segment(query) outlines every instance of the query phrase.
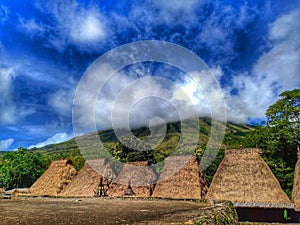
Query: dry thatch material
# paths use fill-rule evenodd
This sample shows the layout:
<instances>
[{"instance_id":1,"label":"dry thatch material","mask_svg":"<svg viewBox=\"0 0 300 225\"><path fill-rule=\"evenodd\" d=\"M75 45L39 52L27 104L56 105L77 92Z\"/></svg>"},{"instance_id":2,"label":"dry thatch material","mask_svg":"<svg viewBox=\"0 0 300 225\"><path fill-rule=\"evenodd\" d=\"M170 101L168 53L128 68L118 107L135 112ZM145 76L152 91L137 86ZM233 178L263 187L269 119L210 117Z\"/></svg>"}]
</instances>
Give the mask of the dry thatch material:
<instances>
[{"instance_id":1,"label":"dry thatch material","mask_svg":"<svg viewBox=\"0 0 300 225\"><path fill-rule=\"evenodd\" d=\"M296 210L299 211L300 211L300 154L298 151L298 159L297 163L295 167L294 182L292 194L292 201L294 202Z\"/></svg>"},{"instance_id":2,"label":"dry thatch material","mask_svg":"<svg viewBox=\"0 0 300 225\"><path fill-rule=\"evenodd\" d=\"M108 196L116 197L117 196L124 196L128 195L129 191L128 190L128 186L130 186L135 196L140 197L150 197L154 188L154 185L157 180L157 176L153 169L149 166L147 161L144 162L131 162L125 163L123 168L117 178L110 186L108 192Z\"/></svg>"},{"instance_id":3,"label":"dry thatch material","mask_svg":"<svg viewBox=\"0 0 300 225\"><path fill-rule=\"evenodd\" d=\"M206 197L207 199L222 200L228 200L237 203L261 203L266 205L269 204L279 204L292 203L282 189L278 181L264 160L260 156L262 150L256 149L238 149L236 150L229 150L225 151L225 157L219 166L210 186L209 190Z\"/></svg>"},{"instance_id":4,"label":"dry thatch material","mask_svg":"<svg viewBox=\"0 0 300 225\"><path fill-rule=\"evenodd\" d=\"M5 188L0 188L0 194L5 194Z\"/></svg>"},{"instance_id":5,"label":"dry thatch material","mask_svg":"<svg viewBox=\"0 0 300 225\"><path fill-rule=\"evenodd\" d=\"M31 194L29 188L16 188L14 189L13 189L5 191L5 194L8 195L9 195L17 197L27 197L31 196Z\"/></svg>"},{"instance_id":6,"label":"dry thatch material","mask_svg":"<svg viewBox=\"0 0 300 225\"><path fill-rule=\"evenodd\" d=\"M154 190L153 197L176 198L201 199L203 198L207 191L208 187L204 174L199 170L199 162L196 156L186 155L180 156L173 156L165 158L165 165Z\"/></svg>"},{"instance_id":7,"label":"dry thatch material","mask_svg":"<svg viewBox=\"0 0 300 225\"><path fill-rule=\"evenodd\" d=\"M74 169L73 164L71 160L61 160L57 161L53 161L50 166L40 178L30 187L30 191L32 195L39 196L57 196L71 181L75 176L77 172L75 168Z\"/></svg>"},{"instance_id":8,"label":"dry thatch material","mask_svg":"<svg viewBox=\"0 0 300 225\"><path fill-rule=\"evenodd\" d=\"M60 196L69 197L93 197L98 188L100 181L101 175L103 178L103 184L106 188L110 181L116 178L115 173L111 166L110 161L106 158L97 159L87 160L83 168L79 172L69 185L60 193Z\"/></svg>"}]
</instances>

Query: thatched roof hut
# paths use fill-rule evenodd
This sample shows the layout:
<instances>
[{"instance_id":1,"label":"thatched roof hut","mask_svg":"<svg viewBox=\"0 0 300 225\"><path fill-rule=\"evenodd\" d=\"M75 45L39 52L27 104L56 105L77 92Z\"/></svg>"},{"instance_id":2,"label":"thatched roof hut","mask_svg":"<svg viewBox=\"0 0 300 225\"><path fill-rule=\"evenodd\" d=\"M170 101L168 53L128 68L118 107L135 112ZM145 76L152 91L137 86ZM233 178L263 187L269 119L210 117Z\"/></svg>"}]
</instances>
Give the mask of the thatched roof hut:
<instances>
[{"instance_id":1,"label":"thatched roof hut","mask_svg":"<svg viewBox=\"0 0 300 225\"><path fill-rule=\"evenodd\" d=\"M208 186L204 175L199 169L199 161L195 155L183 155L179 156L172 156L165 159L164 166L163 170L156 185L154 192L152 196L155 197L173 198L198 199L202 199L207 192Z\"/></svg>"},{"instance_id":2,"label":"thatched roof hut","mask_svg":"<svg viewBox=\"0 0 300 225\"><path fill-rule=\"evenodd\" d=\"M57 196L71 181L75 176L77 172L75 168L74 169L73 164L71 160L61 160L57 161L53 161L50 166L38 180L30 187L30 191L32 195L39 196Z\"/></svg>"},{"instance_id":3,"label":"thatched roof hut","mask_svg":"<svg viewBox=\"0 0 300 225\"><path fill-rule=\"evenodd\" d=\"M295 205L295 209L298 211L300 211L300 152L298 152L298 160L295 167L294 180L294 182L292 194L292 201L293 201Z\"/></svg>"},{"instance_id":4,"label":"thatched roof hut","mask_svg":"<svg viewBox=\"0 0 300 225\"><path fill-rule=\"evenodd\" d=\"M139 197L147 197L151 196L154 186L157 180L157 175L154 171L151 166L148 166L148 162L147 161L143 162L129 162L125 163L121 171L114 182L110 186L108 192L108 196L116 197L119 196L125 196L130 194Z\"/></svg>"},{"instance_id":5,"label":"thatched roof hut","mask_svg":"<svg viewBox=\"0 0 300 225\"><path fill-rule=\"evenodd\" d=\"M267 164L260 156L262 150L258 149L236 149L231 150L226 150L224 159L219 166L210 186L209 190L206 196L207 199L222 200L228 200L234 202L236 206L245 207L271 207L278 208L287 206L291 203L288 197L282 189L278 181Z\"/></svg>"},{"instance_id":6,"label":"thatched roof hut","mask_svg":"<svg viewBox=\"0 0 300 225\"><path fill-rule=\"evenodd\" d=\"M113 180L116 176L114 171L111 166L110 162L108 158L97 159L87 160L83 168L79 172L76 176L71 182L60 194L60 196L69 197L93 197L99 186L100 180L102 175L103 182L103 186L104 184L106 189L108 184L109 186L109 182Z\"/></svg>"}]
</instances>

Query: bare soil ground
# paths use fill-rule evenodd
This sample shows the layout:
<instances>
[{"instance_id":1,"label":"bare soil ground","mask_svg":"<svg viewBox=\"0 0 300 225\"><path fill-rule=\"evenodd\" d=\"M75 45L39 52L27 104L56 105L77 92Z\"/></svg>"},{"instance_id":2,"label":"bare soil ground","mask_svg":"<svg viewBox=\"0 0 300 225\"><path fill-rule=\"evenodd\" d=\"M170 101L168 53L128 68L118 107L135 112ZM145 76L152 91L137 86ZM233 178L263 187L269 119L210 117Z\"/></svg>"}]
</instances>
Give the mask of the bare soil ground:
<instances>
[{"instance_id":1,"label":"bare soil ground","mask_svg":"<svg viewBox=\"0 0 300 225\"><path fill-rule=\"evenodd\" d=\"M32 225L47 224L59 225L70 224L90 224L94 225L103 224L184 224L198 214L200 209L208 205L203 203L188 201L160 200L130 199L116 199L94 198L13 198L11 199L0 199L0 224L7 225L19 225L28 224Z\"/></svg>"}]
</instances>

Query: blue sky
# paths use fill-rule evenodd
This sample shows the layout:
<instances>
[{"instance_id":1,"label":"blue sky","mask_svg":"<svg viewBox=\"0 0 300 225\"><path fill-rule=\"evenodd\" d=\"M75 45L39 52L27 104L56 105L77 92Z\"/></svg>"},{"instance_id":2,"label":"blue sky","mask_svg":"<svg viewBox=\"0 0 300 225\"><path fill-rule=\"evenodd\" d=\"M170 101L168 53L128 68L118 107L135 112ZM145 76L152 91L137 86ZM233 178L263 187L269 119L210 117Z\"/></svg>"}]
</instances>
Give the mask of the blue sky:
<instances>
[{"instance_id":1,"label":"blue sky","mask_svg":"<svg viewBox=\"0 0 300 225\"><path fill-rule=\"evenodd\" d=\"M76 87L88 66L102 54L120 45L136 41L151 40L166 41L183 46L198 55L211 69L217 78L225 96L227 116L228 120L240 123L264 119L264 113L268 106L274 103L282 91L300 87L299 65L300 45L300 1L237 1L181 0L110 1L58 0L49 1L31 0L0 0L0 150L13 150L20 146L26 147L41 146L66 140L73 136L72 125L72 103ZM153 73L161 71L167 76L176 76L176 71L153 65L141 64L128 68L119 74L119 78L112 81L109 87L114 90L118 90L132 81L132 75L140 73ZM98 129L110 127L105 117L113 100L106 94L104 106L98 109L100 119ZM155 108L147 108L147 104L135 109L149 112L145 117L154 116L163 110L161 103ZM165 93L162 87L154 83L145 85L160 93ZM136 120L136 126L143 125L143 116ZM191 91L189 82L185 81L181 85ZM175 96L173 92L168 94Z\"/></svg>"}]
</instances>

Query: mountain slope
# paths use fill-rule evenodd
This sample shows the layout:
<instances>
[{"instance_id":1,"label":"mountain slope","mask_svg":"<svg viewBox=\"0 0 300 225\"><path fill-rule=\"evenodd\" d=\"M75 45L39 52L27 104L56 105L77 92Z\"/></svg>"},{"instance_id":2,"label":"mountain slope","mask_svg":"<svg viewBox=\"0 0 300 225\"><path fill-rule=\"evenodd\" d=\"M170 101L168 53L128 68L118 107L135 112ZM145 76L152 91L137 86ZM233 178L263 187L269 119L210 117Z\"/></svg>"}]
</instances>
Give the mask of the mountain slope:
<instances>
[{"instance_id":1,"label":"mountain slope","mask_svg":"<svg viewBox=\"0 0 300 225\"><path fill-rule=\"evenodd\" d=\"M33 149L49 155L62 154L66 154L70 153L75 154L81 152L85 158L94 158L105 157L107 153L111 154L118 140L113 130L103 130L101 131L89 133L80 137L76 137L80 142L80 152L75 138L61 143L48 145L44 147ZM180 122L172 122L167 124L167 131L164 140L153 150L156 160L160 161L173 152L180 141L181 131L181 126ZM195 143L195 138L193 138L194 126L191 124L188 128L185 135L187 138L186 144L178 151L185 151L189 150L196 145L196 152L200 153L204 150L209 138L211 127L211 120L207 118L199 118L199 125L200 129L199 134L198 143ZM226 123L226 131L222 147L223 149L230 148L238 148L240 144L245 144L245 140L252 127L247 125L240 125L232 123ZM144 139L151 135L149 128L145 127L132 130L132 132L137 138ZM98 146L99 138L100 138L106 150ZM221 123L218 123L217 126L225 126ZM191 138L189 143L190 136Z\"/></svg>"}]
</instances>

